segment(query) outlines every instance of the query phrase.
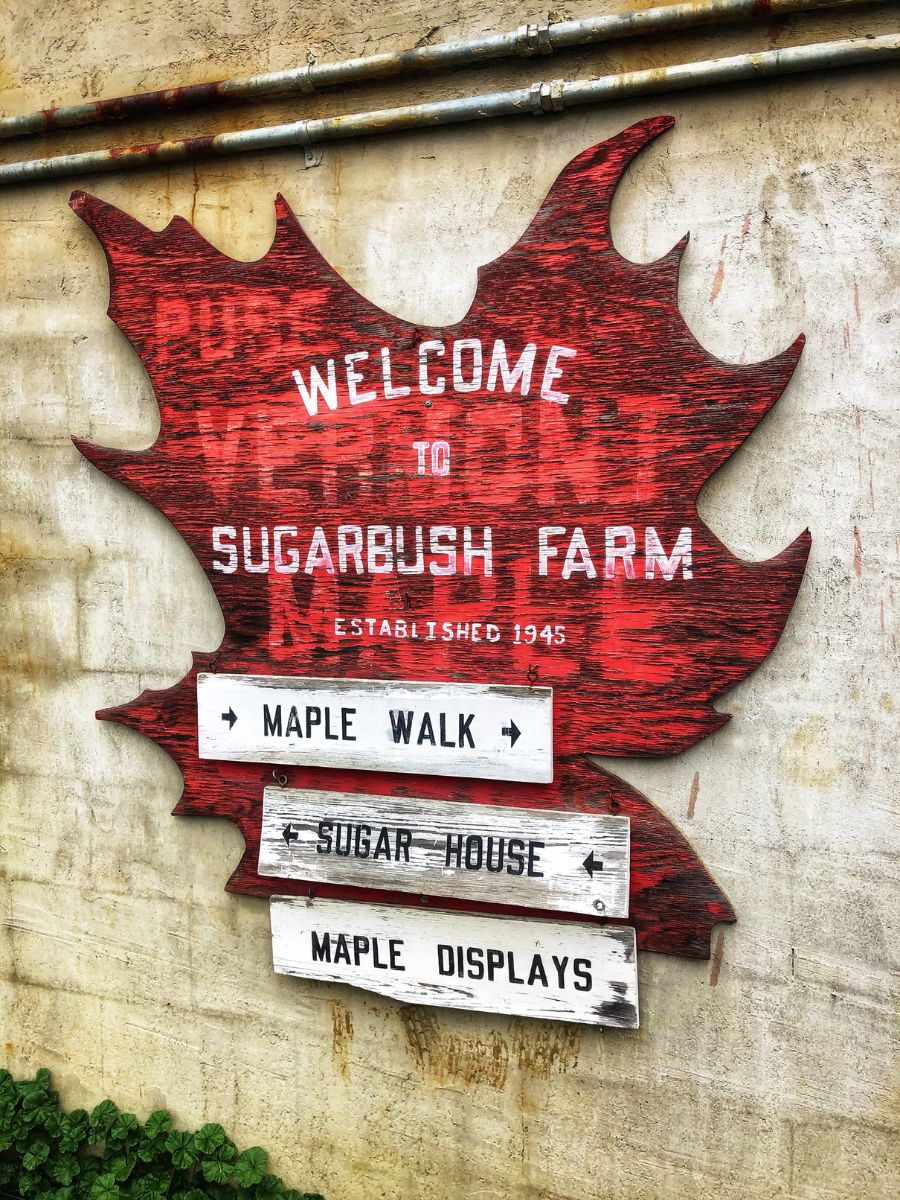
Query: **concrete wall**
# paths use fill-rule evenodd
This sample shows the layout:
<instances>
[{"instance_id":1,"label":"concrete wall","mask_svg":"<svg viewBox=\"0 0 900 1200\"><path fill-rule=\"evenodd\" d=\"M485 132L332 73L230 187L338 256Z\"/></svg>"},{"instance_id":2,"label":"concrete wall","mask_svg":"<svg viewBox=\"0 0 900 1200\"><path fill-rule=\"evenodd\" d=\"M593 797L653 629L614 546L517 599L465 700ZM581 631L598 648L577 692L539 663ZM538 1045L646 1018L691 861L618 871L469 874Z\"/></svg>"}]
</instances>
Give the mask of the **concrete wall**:
<instances>
[{"instance_id":1,"label":"concrete wall","mask_svg":"<svg viewBox=\"0 0 900 1200\"><path fill-rule=\"evenodd\" d=\"M224 252L245 259L263 254L273 233L272 195L280 188L328 259L368 297L406 318L430 324L457 320L474 292L475 268L515 240L563 163L580 150L645 115L673 111L679 124L628 173L614 208L616 242L626 256L649 261L691 230L680 286L685 321L709 350L732 361L772 356L804 329L809 341L796 376L773 414L704 491L702 515L736 553L769 557L808 524L815 538L809 571L785 635L770 661L727 699L734 721L676 761L612 763L683 828L738 910L711 963L641 956L642 1028L633 1034L396 1005L362 993L273 976L266 903L222 892L241 846L228 823L171 818L181 779L169 758L137 734L94 721L93 711L178 680L193 648L214 649L223 631L219 609L197 564L163 518L80 459L69 435L130 449L150 444L159 428L157 407L141 363L106 316L106 267L97 244L67 207L68 182L0 194L0 357L4 792L0 817L0 1027L7 1065L21 1074L50 1065L68 1103L89 1105L108 1094L142 1114L167 1104L185 1126L220 1119L240 1143L268 1146L279 1173L334 1200L566 1200L887 1198L897 1195L896 836L892 758L897 718L896 404L900 313L896 66L615 105L549 120L494 123L329 148L312 171L295 152L88 181L90 188L158 229L179 212ZM514 25L534 14L511 3L291 3L46 0L10 11L0 63L0 108L17 112L59 101L290 65L309 47L324 58L408 44L435 25L434 40ZM309 111L324 112L566 75L889 28L892 5L883 16L827 17L614 48L434 81L317 99ZM128 139L259 122L302 109L297 102L129 129ZM5 158L116 141L119 129L4 147Z\"/></svg>"}]
</instances>

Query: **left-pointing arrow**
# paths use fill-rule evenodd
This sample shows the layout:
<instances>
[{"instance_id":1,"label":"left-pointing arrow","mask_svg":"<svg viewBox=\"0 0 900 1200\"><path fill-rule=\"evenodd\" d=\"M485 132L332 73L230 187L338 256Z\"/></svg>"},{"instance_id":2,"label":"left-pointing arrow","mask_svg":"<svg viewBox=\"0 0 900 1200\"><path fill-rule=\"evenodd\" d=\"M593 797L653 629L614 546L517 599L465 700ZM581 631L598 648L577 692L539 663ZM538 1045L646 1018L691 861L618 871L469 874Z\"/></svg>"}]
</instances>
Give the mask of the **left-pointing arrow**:
<instances>
[{"instance_id":1,"label":"left-pointing arrow","mask_svg":"<svg viewBox=\"0 0 900 1200\"><path fill-rule=\"evenodd\" d=\"M289 822L284 828L282 832L282 836L289 848L292 842L299 840L299 833L293 829L292 824Z\"/></svg>"},{"instance_id":2,"label":"left-pointing arrow","mask_svg":"<svg viewBox=\"0 0 900 1200\"><path fill-rule=\"evenodd\" d=\"M229 730L232 729L237 719L236 715L231 707L229 707L228 711L221 714L221 720L229 722Z\"/></svg>"},{"instance_id":3,"label":"left-pointing arrow","mask_svg":"<svg viewBox=\"0 0 900 1200\"><path fill-rule=\"evenodd\" d=\"M593 850L591 850L587 857L583 861L582 865L592 879L595 872L603 870L603 861L595 859Z\"/></svg>"}]
</instances>

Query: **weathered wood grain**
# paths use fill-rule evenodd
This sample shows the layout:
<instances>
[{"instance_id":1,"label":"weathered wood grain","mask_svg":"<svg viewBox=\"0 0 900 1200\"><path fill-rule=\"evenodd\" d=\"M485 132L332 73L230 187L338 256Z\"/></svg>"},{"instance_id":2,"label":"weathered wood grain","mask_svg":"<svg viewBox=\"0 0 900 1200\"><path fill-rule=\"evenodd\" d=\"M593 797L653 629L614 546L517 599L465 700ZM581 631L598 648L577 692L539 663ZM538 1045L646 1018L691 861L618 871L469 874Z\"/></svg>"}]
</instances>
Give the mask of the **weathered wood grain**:
<instances>
[{"instance_id":1,"label":"weathered wood grain","mask_svg":"<svg viewBox=\"0 0 900 1200\"><path fill-rule=\"evenodd\" d=\"M147 696L104 715L146 731L175 755L186 778L180 812L226 815L240 823L249 849L229 886L265 895L274 886L256 873L262 788L272 775L247 765L197 761L195 671L381 679L415 679L553 687L555 775L547 787L440 783L414 787L424 797L591 809L598 794L632 808L632 918L643 945L707 955L710 924L734 914L682 837L648 804L613 780L601 786L578 754L674 754L716 730L729 718L713 701L754 669L775 646L799 586L809 548L808 533L767 563L741 562L705 527L695 508L699 489L775 404L797 364L803 338L768 363L723 364L697 344L677 310L677 282L683 242L656 264L630 264L616 252L609 233L612 191L634 154L673 123L664 117L647 120L572 160L517 245L480 271L477 295L463 321L448 330L421 329L383 312L352 290L315 250L281 199L274 244L258 262L235 262L220 254L180 218L157 234L98 199L76 192L72 204L102 241L110 265L111 315L139 352L159 400L163 423L157 444L138 454L78 444L95 464L162 510L196 554L223 605L226 633L218 653L195 659L195 670L165 695ZM325 783L318 767L284 767L288 784L378 794L402 791L403 777L342 770Z\"/></svg>"},{"instance_id":2,"label":"weathered wood grain","mask_svg":"<svg viewBox=\"0 0 900 1200\"><path fill-rule=\"evenodd\" d=\"M629 818L427 800L269 788L265 788L259 867L261 876L353 885L598 916L623 918L628 916L629 872Z\"/></svg>"},{"instance_id":3,"label":"weathered wood grain","mask_svg":"<svg viewBox=\"0 0 900 1200\"><path fill-rule=\"evenodd\" d=\"M635 1029L639 1022L635 938L633 929L571 924L561 927L550 922L375 905L362 906L335 901L306 901L276 895L270 902L275 972L306 978L345 983L407 1002Z\"/></svg>"},{"instance_id":4,"label":"weathered wood grain","mask_svg":"<svg viewBox=\"0 0 900 1200\"><path fill-rule=\"evenodd\" d=\"M483 684L431 683L396 680L324 679L297 676L200 674L197 680L199 756L210 759L379 770L546 783L553 779L552 724L552 689Z\"/></svg>"}]
</instances>

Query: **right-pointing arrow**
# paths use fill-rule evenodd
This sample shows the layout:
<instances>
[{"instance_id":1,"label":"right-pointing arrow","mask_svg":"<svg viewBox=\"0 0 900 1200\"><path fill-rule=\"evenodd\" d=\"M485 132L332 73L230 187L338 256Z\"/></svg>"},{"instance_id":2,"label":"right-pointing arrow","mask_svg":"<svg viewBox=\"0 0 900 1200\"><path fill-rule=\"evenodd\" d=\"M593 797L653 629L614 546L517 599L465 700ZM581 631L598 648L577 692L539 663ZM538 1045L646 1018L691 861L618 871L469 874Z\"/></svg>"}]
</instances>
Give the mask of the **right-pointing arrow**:
<instances>
[{"instance_id":1,"label":"right-pointing arrow","mask_svg":"<svg viewBox=\"0 0 900 1200\"><path fill-rule=\"evenodd\" d=\"M595 872L603 870L603 862L595 859L593 850L592 849L584 860L582 865L592 879Z\"/></svg>"},{"instance_id":2,"label":"right-pointing arrow","mask_svg":"<svg viewBox=\"0 0 900 1200\"><path fill-rule=\"evenodd\" d=\"M233 727L237 719L236 715L231 707L229 707L228 711L221 714L221 720L229 722L229 730L233 729Z\"/></svg>"},{"instance_id":3,"label":"right-pointing arrow","mask_svg":"<svg viewBox=\"0 0 900 1200\"><path fill-rule=\"evenodd\" d=\"M516 723L511 719L509 725L502 727L502 735L510 738L510 747L512 748L521 735L521 732L515 724Z\"/></svg>"}]
</instances>

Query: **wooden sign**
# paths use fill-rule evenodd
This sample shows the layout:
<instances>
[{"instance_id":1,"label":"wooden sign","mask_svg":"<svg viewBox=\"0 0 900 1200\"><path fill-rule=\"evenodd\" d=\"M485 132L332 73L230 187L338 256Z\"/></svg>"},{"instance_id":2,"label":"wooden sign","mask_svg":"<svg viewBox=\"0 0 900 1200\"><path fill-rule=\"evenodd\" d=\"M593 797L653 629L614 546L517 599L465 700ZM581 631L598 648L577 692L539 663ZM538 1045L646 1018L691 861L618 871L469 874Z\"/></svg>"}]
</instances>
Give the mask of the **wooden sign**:
<instances>
[{"instance_id":1,"label":"wooden sign","mask_svg":"<svg viewBox=\"0 0 900 1200\"><path fill-rule=\"evenodd\" d=\"M370 680L353 680L201 673L197 679L199 755L206 759L326 766L539 782L552 781L552 689L489 685Z\"/></svg>"},{"instance_id":2,"label":"wooden sign","mask_svg":"<svg viewBox=\"0 0 900 1200\"><path fill-rule=\"evenodd\" d=\"M319 254L281 198L271 249L256 262L237 262L220 253L180 217L156 233L98 198L77 192L71 203L100 239L110 265L110 315L131 341L148 372L162 413L159 439L145 451L109 450L78 442L90 461L162 510L193 550L222 603L226 635L215 654L199 654L182 682L101 714L148 734L174 756L185 778L178 813L227 816L239 824L248 848L228 887L256 895L308 890L303 881L276 881L257 872L263 788L273 782L271 765L198 756L198 674L325 678L553 689L553 781L543 784L290 764L277 769L290 787L358 793L618 813L632 818L632 920L642 947L708 956L711 925L734 917L727 900L677 829L645 799L582 757L675 754L717 730L729 717L713 702L760 664L779 638L799 586L809 548L808 533L768 562L745 562L733 555L697 515L697 493L774 405L798 363L802 337L767 363L725 364L698 345L677 306L679 262L686 240L654 264L629 263L613 246L608 218L614 187L634 156L673 122L658 116L584 152L564 168L528 229L511 249L480 270L472 308L458 324L442 330L401 321L356 293ZM331 896L366 895L323 884Z\"/></svg>"},{"instance_id":3,"label":"wooden sign","mask_svg":"<svg viewBox=\"0 0 900 1200\"><path fill-rule=\"evenodd\" d=\"M551 922L374 905L363 905L275 896L271 904L274 971L303 978L346 983L406 1002L571 1021L630 1029L638 1028L638 992L634 929L582 924L557 925Z\"/></svg>"},{"instance_id":4,"label":"wooden sign","mask_svg":"<svg viewBox=\"0 0 900 1200\"><path fill-rule=\"evenodd\" d=\"M271 787L265 789L259 865L260 875L377 888L590 915L623 918L628 916L629 866L629 818L437 801L290 790Z\"/></svg>"}]
</instances>

